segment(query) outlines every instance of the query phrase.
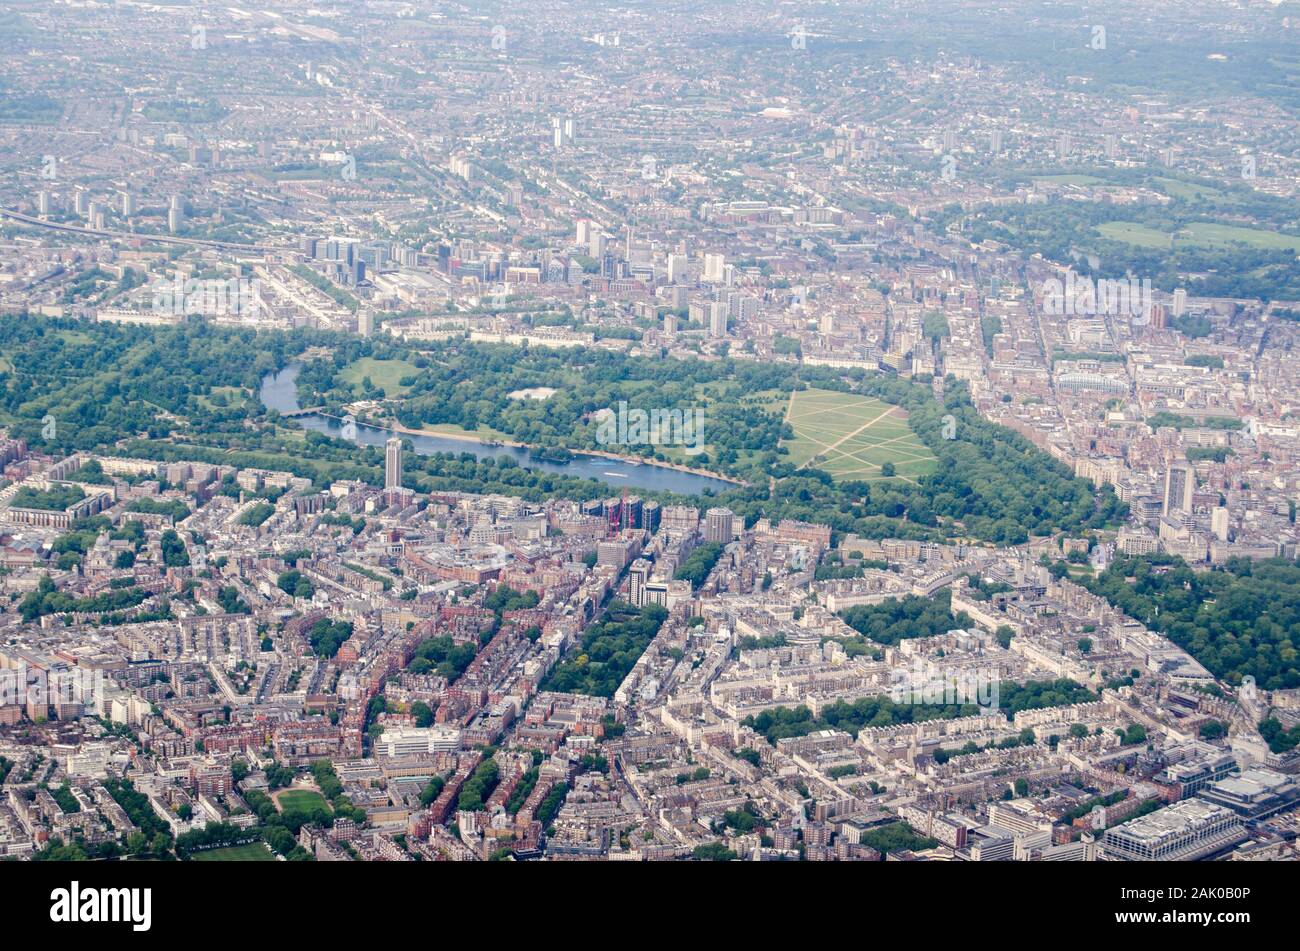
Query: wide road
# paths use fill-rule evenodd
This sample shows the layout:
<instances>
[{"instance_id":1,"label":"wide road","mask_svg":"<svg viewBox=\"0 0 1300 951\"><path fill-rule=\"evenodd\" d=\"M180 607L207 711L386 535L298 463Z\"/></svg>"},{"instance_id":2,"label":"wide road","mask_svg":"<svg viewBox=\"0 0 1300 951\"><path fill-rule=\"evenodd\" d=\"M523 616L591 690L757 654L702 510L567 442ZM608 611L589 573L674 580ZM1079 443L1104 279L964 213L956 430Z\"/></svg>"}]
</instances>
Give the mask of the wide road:
<instances>
[{"instance_id":1,"label":"wide road","mask_svg":"<svg viewBox=\"0 0 1300 951\"><path fill-rule=\"evenodd\" d=\"M249 244L163 235L145 234L104 229L95 229L62 223L52 222L6 209L0 209L0 217L8 218L25 224L94 237L107 237L123 239L135 239L170 244L262 253L288 249L283 247Z\"/></svg>"}]
</instances>

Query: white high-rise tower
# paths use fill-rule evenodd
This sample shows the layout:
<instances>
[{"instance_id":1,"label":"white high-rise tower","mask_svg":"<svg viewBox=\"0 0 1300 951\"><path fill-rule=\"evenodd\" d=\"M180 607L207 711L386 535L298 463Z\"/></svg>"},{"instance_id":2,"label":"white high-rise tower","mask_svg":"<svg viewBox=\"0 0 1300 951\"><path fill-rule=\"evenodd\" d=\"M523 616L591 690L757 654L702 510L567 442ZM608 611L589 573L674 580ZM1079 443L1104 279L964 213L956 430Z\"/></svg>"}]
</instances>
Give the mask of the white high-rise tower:
<instances>
[{"instance_id":1,"label":"white high-rise tower","mask_svg":"<svg viewBox=\"0 0 1300 951\"><path fill-rule=\"evenodd\" d=\"M400 438L394 437L388 439L386 443L385 464L385 488L400 488L402 484L402 442Z\"/></svg>"}]
</instances>

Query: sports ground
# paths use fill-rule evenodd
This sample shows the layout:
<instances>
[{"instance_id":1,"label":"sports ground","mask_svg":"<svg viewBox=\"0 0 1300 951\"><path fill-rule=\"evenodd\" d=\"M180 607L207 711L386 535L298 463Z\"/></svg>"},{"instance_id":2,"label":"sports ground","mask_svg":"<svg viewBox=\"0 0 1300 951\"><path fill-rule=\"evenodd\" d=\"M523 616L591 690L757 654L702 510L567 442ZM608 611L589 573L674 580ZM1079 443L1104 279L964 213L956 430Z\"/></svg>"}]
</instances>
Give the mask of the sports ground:
<instances>
[{"instance_id":1,"label":"sports ground","mask_svg":"<svg viewBox=\"0 0 1300 951\"><path fill-rule=\"evenodd\" d=\"M296 811L306 812L319 808L328 809L329 805L320 793L311 789L297 788L291 788L282 790L273 794L272 798L281 813L288 813Z\"/></svg>"},{"instance_id":2,"label":"sports ground","mask_svg":"<svg viewBox=\"0 0 1300 951\"><path fill-rule=\"evenodd\" d=\"M263 842L254 842L247 844L201 851L193 855L194 861L275 861L275 856Z\"/></svg>"},{"instance_id":3,"label":"sports ground","mask_svg":"<svg viewBox=\"0 0 1300 951\"><path fill-rule=\"evenodd\" d=\"M799 468L820 468L838 481L883 479L882 465L893 463L896 478L910 482L934 470L936 459L909 427L905 410L877 399L855 394L813 389L793 391L785 416L794 431L794 438L783 443L789 450L788 460Z\"/></svg>"}]
</instances>

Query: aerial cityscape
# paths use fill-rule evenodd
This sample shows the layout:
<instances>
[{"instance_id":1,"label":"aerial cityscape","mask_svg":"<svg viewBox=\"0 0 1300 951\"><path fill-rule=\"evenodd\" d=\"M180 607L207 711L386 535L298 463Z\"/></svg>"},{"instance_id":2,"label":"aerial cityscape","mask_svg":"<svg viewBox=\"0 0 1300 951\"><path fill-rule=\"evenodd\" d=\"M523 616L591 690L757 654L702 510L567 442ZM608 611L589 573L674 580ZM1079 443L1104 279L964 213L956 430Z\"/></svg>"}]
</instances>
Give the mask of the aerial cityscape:
<instances>
[{"instance_id":1,"label":"aerial cityscape","mask_svg":"<svg viewBox=\"0 0 1300 951\"><path fill-rule=\"evenodd\" d=\"M361 861L1250 862L1300 859L1300 1L964 0L818 2L282 0L250 6L136 0L11 0L0 14L0 861Z\"/></svg>"}]
</instances>

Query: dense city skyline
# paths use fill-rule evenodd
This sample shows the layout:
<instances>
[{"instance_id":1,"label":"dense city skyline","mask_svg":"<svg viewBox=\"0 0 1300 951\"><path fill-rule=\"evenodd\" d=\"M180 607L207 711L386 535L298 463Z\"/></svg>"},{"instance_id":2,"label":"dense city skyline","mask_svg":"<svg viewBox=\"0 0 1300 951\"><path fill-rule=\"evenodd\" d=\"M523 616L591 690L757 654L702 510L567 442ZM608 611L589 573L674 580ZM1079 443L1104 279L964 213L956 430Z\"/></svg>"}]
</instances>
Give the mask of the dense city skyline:
<instances>
[{"instance_id":1,"label":"dense city skyline","mask_svg":"<svg viewBox=\"0 0 1300 951\"><path fill-rule=\"evenodd\" d=\"M438 861L1209 862L1295 861L1300 757L1300 364L1299 4L1293 2L820 2L272 3L255 6L19 1L0 11L0 852L3 860Z\"/></svg>"}]
</instances>

